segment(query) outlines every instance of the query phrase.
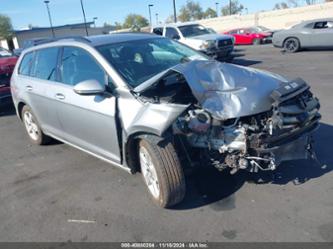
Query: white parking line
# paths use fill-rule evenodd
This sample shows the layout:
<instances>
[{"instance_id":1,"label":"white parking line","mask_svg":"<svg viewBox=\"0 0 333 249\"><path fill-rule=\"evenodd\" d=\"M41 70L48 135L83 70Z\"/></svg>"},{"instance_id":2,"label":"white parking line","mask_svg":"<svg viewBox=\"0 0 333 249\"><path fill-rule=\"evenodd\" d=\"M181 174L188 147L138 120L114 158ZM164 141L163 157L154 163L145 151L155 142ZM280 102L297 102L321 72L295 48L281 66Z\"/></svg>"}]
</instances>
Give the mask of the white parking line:
<instances>
[{"instance_id":1,"label":"white parking line","mask_svg":"<svg viewBox=\"0 0 333 249\"><path fill-rule=\"evenodd\" d=\"M68 219L68 222L71 223L83 223L87 224L92 223L96 223L96 221L92 220L80 220Z\"/></svg>"}]
</instances>

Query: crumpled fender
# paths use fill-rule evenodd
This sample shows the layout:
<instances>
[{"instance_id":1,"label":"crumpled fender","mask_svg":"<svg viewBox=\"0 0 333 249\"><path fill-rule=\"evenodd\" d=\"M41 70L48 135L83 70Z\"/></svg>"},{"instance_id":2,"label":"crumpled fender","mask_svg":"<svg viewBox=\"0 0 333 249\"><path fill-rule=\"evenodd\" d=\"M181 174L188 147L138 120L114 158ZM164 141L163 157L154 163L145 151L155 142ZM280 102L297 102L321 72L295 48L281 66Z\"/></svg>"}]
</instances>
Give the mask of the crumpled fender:
<instances>
[{"instance_id":1,"label":"crumpled fender","mask_svg":"<svg viewBox=\"0 0 333 249\"><path fill-rule=\"evenodd\" d=\"M179 115L180 116L190 105L171 104L163 103L158 104L146 102L144 103L139 101L139 100L127 98L120 98L118 108L120 117L122 121L123 130L125 134L125 141L132 135L136 133L150 133L155 135L160 136L169 128Z\"/></svg>"}]
</instances>

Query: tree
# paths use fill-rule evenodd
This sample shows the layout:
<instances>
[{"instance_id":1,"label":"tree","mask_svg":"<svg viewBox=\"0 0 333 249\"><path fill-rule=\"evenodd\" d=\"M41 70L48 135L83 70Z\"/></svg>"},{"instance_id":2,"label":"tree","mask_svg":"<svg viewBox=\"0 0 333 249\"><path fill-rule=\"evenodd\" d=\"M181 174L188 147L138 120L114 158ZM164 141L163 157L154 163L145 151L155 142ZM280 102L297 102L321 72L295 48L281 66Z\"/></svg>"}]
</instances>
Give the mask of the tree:
<instances>
[{"instance_id":1,"label":"tree","mask_svg":"<svg viewBox=\"0 0 333 249\"><path fill-rule=\"evenodd\" d=\"M281 3L276 3L273 9L276 10L285 9L289 8L289 5L288 4L284 2L279 2Z\"/></svg>"},{"instance_id":2,"label":"tree","mask_svg":"<svg viewBox=\"0 0 333 249\"><path fill-rule=\"evenodd\" d=\"M170 15L170 17L169 15L165 21L165 23L169 24L167 23L173 23L174 21L174 15Z\"/></svg>"},{"instance_id":3,"label":"tree","mask_svg":"<svg viewBox=\"0 0 333 249\"><path fill-rule=\"evenodd\" d=\"M237 1L239 0L231 0L231 14L230 12L230 8L229 4L223 7L221 11L222 15L224 16L231 15L229 14L234 15L240 13L241 13L244 8L244 6Z\"/></svg>"},{"instance_id":4,"label":"tree","mask_svg":"<svg viewBox=\"0 0 333 249\"><path fill-rule=\"evenodd\" d=\"M277 3L275 4L273 9L275 10L280 9L294 8L299 7L303 5L312 5L323 1L315 0L288 0L287 2L283 2ZM325 0L326 2L333 1L333 0Z\"/></svg>"},{"instance_id":5,"label":"tree","mask_svg":"<svg viewBox=\"0 0 333 249\"><path fill-rule=\"evenodd\" d=\"M298 7L304 5L311 5L316 4L323 1L318 0L288 0L289 4L289 7L294 7L292 8Z\"/></svg>"},{"instance_id":6,"label":"tree","mask_svg":"<svg viewBox=\"0 0 333 249\"><path fill-rule=\"evenodd\" d=\"M207 8L207 9L204 13L204 18L213 18L217 17L217 15L216 11L211 8Z\"/></svg>"},{"instance_id":7,"label":"tree","mask_svg":"<svg viewBox=\"0 0 333 249\"><path fill-rule=\"evenodd\" d=\"M179 14L178 19L183 22L190 21L199 20L203 18L204 16L204 14L199 2L195 2L190 0L188 0L185 5L182 6Z\"/></svg>"},{"instance_id":8,"label":"tree","mask_svg":"<svg viewBox=\"0 0 333 249\"><path fill-rule=\"evenodd\" d=\"M119 30L123 28L123 25L121 23L117 22L115 22L114 26L115 30Z\"/></svg>"},{"instance_id":9,"label":"tree","mask_svg":"<svg viewBox=\"0 0 333 249\"><path fill-rule=\"evenodd\" d=\"M145 27L150 25L149 24L148 20L144 17L140 15L136 14L129 14L125 19L123 26L123 28L130 28L134 27L139 28Z\"/></svg>"},{"instance_id":10,"label":"tree","mask_svg":"<svg viewBox=\"0 0 333 249\"><path fill-rule=\"evenodd\" d=\"M305 0L305 2L307 5L311 5L316 4L320 1L317 0Z\"/></svg>"},{"instance_id":11,"label":"tree","mask_svg":"<svg viewBox=\"0 0 333 249\"><path fill-rule=\"evenodd\" d=\"M0 38L2 38L6 39L10 37L11 37L12 33L12 29L13 29L10 18L8 16L0 14Z\"/></svg>"}]
</instances>

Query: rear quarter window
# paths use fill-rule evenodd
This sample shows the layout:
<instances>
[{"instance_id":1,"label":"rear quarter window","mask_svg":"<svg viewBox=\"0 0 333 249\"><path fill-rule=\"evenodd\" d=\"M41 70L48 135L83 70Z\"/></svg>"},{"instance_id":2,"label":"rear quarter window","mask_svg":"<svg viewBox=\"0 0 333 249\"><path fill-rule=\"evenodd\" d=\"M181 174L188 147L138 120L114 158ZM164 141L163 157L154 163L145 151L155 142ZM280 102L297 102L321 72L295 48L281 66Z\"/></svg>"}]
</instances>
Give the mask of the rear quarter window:
<instances>
[{"instance_id":1,"label":"rear quarter window","mask_svg":"<svg viewBox=\"0 0 333 249\"><path fill-rule=\"evenodd\" d=\"M19 74L28 76L30 75L30 71L33 59L33 52L31 52L26 54L25 54L23 58L19 67L18 72Z\"/></svg>"}]
</instances>

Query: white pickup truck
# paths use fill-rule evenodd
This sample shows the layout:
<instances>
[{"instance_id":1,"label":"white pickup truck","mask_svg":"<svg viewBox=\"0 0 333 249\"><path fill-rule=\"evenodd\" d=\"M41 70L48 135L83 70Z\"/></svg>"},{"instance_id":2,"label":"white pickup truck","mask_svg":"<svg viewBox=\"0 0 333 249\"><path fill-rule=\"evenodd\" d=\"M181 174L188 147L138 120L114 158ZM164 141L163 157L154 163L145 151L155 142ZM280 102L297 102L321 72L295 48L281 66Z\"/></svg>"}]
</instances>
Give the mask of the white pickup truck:
<instances>
[{"instance_id":1,"label":"white pickup truck","mask_svg":"<svg viewBox=\"0 0 333 249\"><path fill-rule=\"evenodd\" d=\"M214 58L219 59L230 60L232 57L232 53L234 46L234 37L227 35L222 35L218 34L211 29L206 28L200 24L192 23L178 23L176 24L168 24L164 26L157 26L153 27L151 32L172 39L177 40L182 43L194 49L204 53Z\"/></svg>"}]
</instances>

